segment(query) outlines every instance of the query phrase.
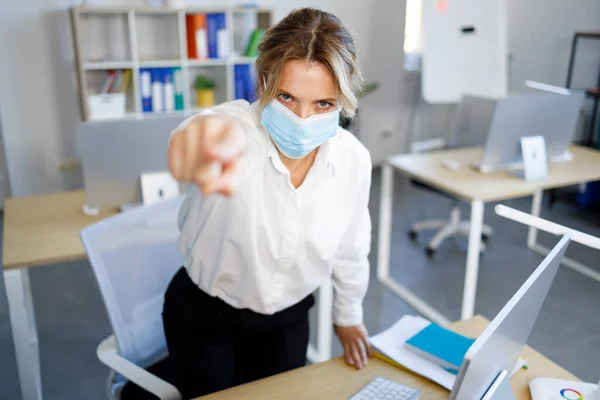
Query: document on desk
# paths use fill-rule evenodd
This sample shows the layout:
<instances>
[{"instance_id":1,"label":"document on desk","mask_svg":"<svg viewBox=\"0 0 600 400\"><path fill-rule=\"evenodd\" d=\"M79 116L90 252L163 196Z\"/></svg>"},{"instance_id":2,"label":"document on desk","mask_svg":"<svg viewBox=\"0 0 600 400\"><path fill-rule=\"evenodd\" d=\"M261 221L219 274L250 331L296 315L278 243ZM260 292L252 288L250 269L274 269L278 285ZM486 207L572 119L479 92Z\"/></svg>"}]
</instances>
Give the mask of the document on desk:
<instances>
[{"instance_id":1,"label":"document on desk","mask_svg":"<svg viewBox=\"0 0 600 400\"><path fill-rule=\"evenodd\" d=\"M404 346L405 342L428 326L432 322L419 316L414 316L408 315L403 317L390 328L383 332L374 336L369 339L375 350L395 362L418 374L423 376L439 384L450 391L454 385L456 375L433 362L409 350ZM513 372L513 374L525 364L525 360L519 360Z\"/></svg>"}]
</instances>

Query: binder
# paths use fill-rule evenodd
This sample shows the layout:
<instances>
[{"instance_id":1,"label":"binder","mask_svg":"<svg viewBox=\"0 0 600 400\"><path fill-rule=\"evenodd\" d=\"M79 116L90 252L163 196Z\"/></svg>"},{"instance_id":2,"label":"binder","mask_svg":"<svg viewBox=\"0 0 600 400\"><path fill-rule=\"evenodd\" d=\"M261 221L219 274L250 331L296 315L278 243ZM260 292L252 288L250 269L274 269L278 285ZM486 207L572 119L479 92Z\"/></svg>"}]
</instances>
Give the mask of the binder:
<instances>
[{"instance_id":1,"label":"binder","mask_svg":"<svg viewBox=\"0 0 600 400\"><path fill-rule=\"evenodd\" d=\"M174 85L173 68L166 68L162 70L163 86L163 90L164 112L171 112L175 110L175 92Z\"/></svg>"},{"instance_id":2,"label":"binder","mask_svg":"<svg viewBox=\"0 0 600 400\"><path fill-rule=\"evenodd\" d=\"M247 95L247 100L250 102L255 102L258 98L256 91L257 90L256 71L254 65L248 64L246 66L246 76L245 83Z\"/></svg>"},{"instance_id":3,"label":"binder","mask_svg":"<svg viewBox=\"0 0 600 400\"><path fill-rule=\"evenodd\" d=\"M256 100L256 87L250 65L248 64L240 64L234 66L235 90L235 99L244 99L248 101L248 102L252 102Z\"/></svg>"},{"instance_id":4,"label":"binder","mask_svg":"<svg viewBox=\"0 0 600 400\"><path fill-rule=\"evenodd\" d=\"M152 84L151 71L150 69L142 68L140 71L140 89L142 104L142 111L146 113L153 111L152 104Z\"/></svg>"},{"instance_id":5,"label":"binder","mask_svg":"<svg viewBox=\"0 0 600 400\"><path fill-rule=\"evenodd\" d=\"M258 55L258 46L264 34L264 29L257 29L252 32L252 33L249 40L248 45L245 52L245 56L250 57L257 57Z\"/></svg>"},{"instance_id":6,"label":"binder","mask_svg":"<svg viewBox=\"0 0 600 400\"><path fill-rule=\"evenodd\" d=\"M101 94L106 94L110 93L113 83L115 79L115 71L113 70L109 70L107 76L104 81L102 87L100 91Z\"/></svg>"},{"instance_id":7,"label":"binder","mask_svg":"<svg viewBox=\"0 0 600 400\"><path fill-rule=\"evenodd\" d=\"M121 84L118 90L118 91L122 93L126 93L129 83L130 78L131 80L132 71L130 70L125 70L122 77Z\"/></svg>"},{"instance_id":8,"label":"binder","mask_svg":"<svg viewBox=\"0 0 600 400\"><path fill-rule=\"evenodd\" d=\"M207 24L207 18L206 14L195 14L191 15L186 15L186 32L188 56L189 59L208 59L208 53Z\"/></svg>"},{"instance_id":9,"label":"binder","mask_svg":"<svg viewBox=\"0 0 600 400\"><path fill-rule=\"evenodd\" d=\"M239 67L242 67L242 65L236 65L234 66L235 88L235 100L244 99L245 97L245 89L244 85L243 70Z\"/></svg>"},{"instance_id":10,"label":"binder","mask_svg":"<svg viewBox=\"0 0 600 400\"><path fill-rule=\"evenodd\" d=\"M184 108L183 84L181 67L177 67L173 69L174 93L175 110L183 110Z\"/></svg>"},{"instance_id":11,"label":"binder","mask_svg":"<svg viewBox=\"0 0 600 400\"><path fill-rule=\"evenodd\" d=\"M163 90L163 83L162 79L163 71L159 68L153 68L151 70L152 86L151 84L152 107L152 111L156 113L164 111Z\"/></svg>"},{"instance_id":12,"label":"binder","mask_svg":"<svg viewBox=\"0 0 600 400\"><path fill-rule=\"evenodd\" d=\"M114 78L110 88L109 89L109 93L118 93L122 82L123 75L123 71L119 70L117 70L114 74Z\"/></svg>"},{"instance_id":13,"label":"binder","mask_svg":"<svg viewBox=\"0 0 600 400\"><path fill-rule=\"evenodd\" d=\"M226 29L226 25L225 14L221 13L212 13L210 14L206 14L206 19L208 42L208 52L209 58L222 58L227 56L229 52L229 37L228 32Z\"/></svg>"}]
</instances>

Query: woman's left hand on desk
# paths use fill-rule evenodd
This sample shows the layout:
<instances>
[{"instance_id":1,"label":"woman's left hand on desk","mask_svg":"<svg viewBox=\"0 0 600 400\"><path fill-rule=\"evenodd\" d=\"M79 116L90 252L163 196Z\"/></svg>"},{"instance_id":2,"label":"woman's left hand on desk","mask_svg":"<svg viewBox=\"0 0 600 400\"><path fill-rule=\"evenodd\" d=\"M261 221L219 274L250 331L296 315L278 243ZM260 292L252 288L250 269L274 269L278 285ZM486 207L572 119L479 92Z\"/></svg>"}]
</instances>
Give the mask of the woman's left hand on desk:
<instances>
[{"instance_id":1,"label":"woman's left hand on desk","mask_svg":"<svg viewBox=\"0 0 600 400\"><path fill-rule=\"evenodd\" d=\"M349 326L345 327L341 326L335 326L335 331L344 349L345 358L348 364L354 366L359 369L367 365L368 359L372 354L372 350L368 340L368 334L364 325L359 325L355 326Z\"/></svg>"}]
</instances>

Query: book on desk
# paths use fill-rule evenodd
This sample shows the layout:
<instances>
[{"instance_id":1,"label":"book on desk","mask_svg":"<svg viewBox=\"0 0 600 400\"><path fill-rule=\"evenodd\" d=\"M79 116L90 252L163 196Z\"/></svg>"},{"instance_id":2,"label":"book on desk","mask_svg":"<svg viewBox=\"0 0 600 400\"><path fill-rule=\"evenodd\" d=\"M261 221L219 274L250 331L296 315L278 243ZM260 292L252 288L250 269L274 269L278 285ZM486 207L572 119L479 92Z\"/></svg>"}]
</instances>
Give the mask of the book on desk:
<instances>
[{"instance_id":1,"label":"book on desk","mask_svg":"<svg viewBox=\"0 0 600 400\"><path fill-rule=\"evenodd\" d=\"M388 329L374 336L369 339L374 348L374 352L376 357L393 365L410 370L435 382L449 390L453 388L462 359L474 340L465 336L454 333L419 316L408 315L403 317ZM519 360L512 373L514 373L526 364L524 360Z\"/></svg>"}]
</instances>

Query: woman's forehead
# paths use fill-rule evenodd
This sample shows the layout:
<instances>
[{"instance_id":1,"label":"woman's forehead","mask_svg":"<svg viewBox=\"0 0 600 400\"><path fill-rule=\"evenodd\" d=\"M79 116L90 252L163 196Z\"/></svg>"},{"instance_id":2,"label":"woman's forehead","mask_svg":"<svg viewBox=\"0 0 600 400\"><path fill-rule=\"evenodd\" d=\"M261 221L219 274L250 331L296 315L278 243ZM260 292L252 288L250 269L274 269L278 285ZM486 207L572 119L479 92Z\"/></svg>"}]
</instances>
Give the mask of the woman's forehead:
<instances>
[{"instance_id":1,"label":"woman's forehead","mask_svg":"<svg viewBox=\"0 0 600 400\"><path fill-rule=\"evenodd\" d=\"M330 71L324 64L317 62L309 62L305 60L289 60L284 66L281 74L279 88L286 91L299 99L314 100L336 97L336 87L334 78Z\"/></svg>"}]
</instances>

